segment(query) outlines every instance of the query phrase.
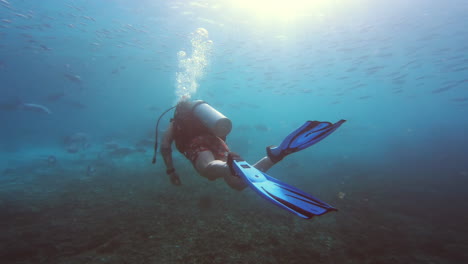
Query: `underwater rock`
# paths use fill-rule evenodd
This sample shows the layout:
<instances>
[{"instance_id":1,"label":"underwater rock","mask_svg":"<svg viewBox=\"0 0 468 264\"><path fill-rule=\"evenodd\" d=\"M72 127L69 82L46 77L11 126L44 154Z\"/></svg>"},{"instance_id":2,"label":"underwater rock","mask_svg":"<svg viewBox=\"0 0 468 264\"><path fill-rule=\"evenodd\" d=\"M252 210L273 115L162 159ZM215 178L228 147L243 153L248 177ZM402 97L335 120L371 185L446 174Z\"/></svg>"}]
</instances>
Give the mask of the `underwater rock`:
<instances>
[{"instance_id":1,"label":"underwater rock","mask_svg":"<svg viewBox=\"0 0 468 264\"><path fill-rule=\"evenodd\" d=\"M82 150L88 149L90 147L90 143L88 142L88 138L87 134L80 132L65 137L63 142L65 146L67 152L72 153L76 153Z\"/></svg>"},{"instance_id":2,"label":"underwater rock","mask_svg":"<svg viewBox=\"0 0 468 264\"><path fill-rule=\"evenodd\" d=\"M2 175L9 175L13 173L14 171L14 169L10 168L6 168L2 171Z\"/></svg>"},{"instance_id":3,"label":"underwater rock","mask_svg":"<svg viewBox=\"0 0 468 264\"><path fill-rule=\"evenodd\" d=\"M109 155L112 157L122 158L125 157L130 154L134 152L135 152L135 150L131 148L127 147L121 147L109 152Z\"/></svg>"},{"instance_id":4,"label":"underwater rock","mask_svg":"<svg viewBox=\"0 0 468 264\"><path fill-rule=\"evenodd\" d=\"M77 146L75 145L70 145L72 146L68 146L66 149L67 152L70 153L77 153L79 150Z\"/></svg>"},{"instance_id":5,"label":"underwater rock","mask_svg":"<svg viewBox=\"0 0 468 264\"><path fill-rule=\"evenodd\" d=\"M88 141L88 137L87 134L81 132L77 132L69 136L66 136L64 140L64 143L68 145L68 144L79 143L83 143Z\"/></svg>"},{"instance_id":6,"label":"underwater rock","mask_svg":"<svg viewBox=\"0 0 468 264\"><path fill-rule=\"evenodd\" d=\"M143 148L139 147L141 148L136 148L135 151L138 152L142 153L146 153L147 150Z\"/></svg>"},{"instance_id":7,"label":"underwater rock","mask_svg":"<svg viewBox=\"0 0 468 264\"><path fill-rule=\"evenodd\" d=\"M154 139L150 139L144 138L146 139L142 139L138 141L135 145L135 147L139 148L150 147L150 148L154 146Z\"/></svg>"},{"instance_id":8,"label":"underwater rock","mask_svg":"<svg viewBox=\"0 0 468 264\"><path fill-rule=\"evenodd\" d=\"M108 142L106 143L105 144L105 148L108 150L114 150L118 148L119 148L119 144L115 142Z\"/></svg>"}]
</instances>

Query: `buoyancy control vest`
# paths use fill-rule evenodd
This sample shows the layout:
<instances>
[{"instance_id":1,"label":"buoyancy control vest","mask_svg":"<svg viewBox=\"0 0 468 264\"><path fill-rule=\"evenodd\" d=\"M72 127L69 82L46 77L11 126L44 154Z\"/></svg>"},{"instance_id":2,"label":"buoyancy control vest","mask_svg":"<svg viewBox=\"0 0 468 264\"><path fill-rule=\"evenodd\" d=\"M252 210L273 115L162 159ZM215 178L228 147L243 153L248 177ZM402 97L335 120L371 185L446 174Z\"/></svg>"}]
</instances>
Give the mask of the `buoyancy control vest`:
<instances>
[{"instance_id":1,"label":"buoyancy control vest","mask_svg":"<svg viewBox=\"0 0 468 264\"><path fill-rule=\"evenodd\" d=\"M173 120L172 118L173 126L173 134L176 147L181 153L185 153L191 142L195 137L207 135L213 135L218 137L225 141L227 136L232 129L232 125L231 121L218 111L203 101L198 100L193 102L187 101L182 101L177 104Z\"/></svg>"},{"instance_id":2,"label":"buoyancy control vest","mask_svg":"<svg viewBox=\"0 0 468 264\"><path fill-rule=\"evenodd\" d=\"M158 119L156 124L154 152L152 162L154 165L156 162L156 156L158 148L158 129L160 120L166 113L175 108L176 108L173 120L172 118L174 133L174 141L175 139L177 149L183 154L193 138L200 135L214 135L219 137L225 141L232 128L232 124L230 120L221 113L203 101L199 100L192 102L186 100L182 100L177 105L170 108L163 112Z\"/></svg>"}]
</instances>

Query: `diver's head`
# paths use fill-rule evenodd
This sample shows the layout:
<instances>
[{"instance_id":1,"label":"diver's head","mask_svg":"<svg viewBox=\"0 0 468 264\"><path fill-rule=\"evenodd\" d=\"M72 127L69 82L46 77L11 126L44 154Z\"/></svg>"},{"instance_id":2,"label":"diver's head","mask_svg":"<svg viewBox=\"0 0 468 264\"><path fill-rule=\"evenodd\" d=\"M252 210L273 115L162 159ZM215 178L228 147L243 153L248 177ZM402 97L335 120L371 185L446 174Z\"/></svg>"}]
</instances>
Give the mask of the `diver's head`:
<instances>
[{"instance_id":1,"label":"diver's head","mask_svg":"<svg viewBox=\"0 0 468 264\"><path fill-rule=\"evenodd\" d=\"M190 100L188 99L183 99L179 101L176 106L176 110L184 111L185 110L190 110L192 104Z\"/></svg>"},{"instance_id":2,"label":"diver's head","mask_svg":"<svg viewBox=\"0 0 468 264\"><path fill-rule=\"evenodd\" d=\"M183 98L177 103L175 111L175 116L185 116L189 114L192 110L192 102L187 98Z\"/></svg>"}]
</instances>

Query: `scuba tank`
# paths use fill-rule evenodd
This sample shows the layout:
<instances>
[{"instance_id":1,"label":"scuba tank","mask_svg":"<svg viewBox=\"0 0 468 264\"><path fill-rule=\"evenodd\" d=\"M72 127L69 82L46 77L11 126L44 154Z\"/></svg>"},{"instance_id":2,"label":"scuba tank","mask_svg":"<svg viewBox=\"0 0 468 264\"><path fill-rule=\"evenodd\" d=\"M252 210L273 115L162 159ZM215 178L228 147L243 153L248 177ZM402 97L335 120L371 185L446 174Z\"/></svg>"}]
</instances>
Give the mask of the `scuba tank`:
<instances>
[{"instance_id":1,"label":"scuba tank","mask_svg":"<svg viewBox=\"0 0 468 264\"><path fill-rule=\"evenodd\" d=\"M166 113L175 108L176 108L176 112L179 107L184 108L189 111L199 120L202 125L215 135L223 139L225 139L232 129L232 124L231 120L205 102L201 100L197 100L192 102L186 101L180 101L177 105L170 108L161 114L158 120L156 125L155 138L154 153L152 163L156 163L156 157L158 146L158 129L159 123L161 119ZM183 112L185 110L179 109Z\"/></svg>"},{"instance_id":2,"label":"scuba tank","mask_svg":"<svg viewBox=\"0 0 468 264\"><path fill-rule=\"evenodd\" d=\"M195 117L199 119L205 127L209 129L213 134L221 138L225 138L232 130L232 123L230 119L229 119L221 113L205 102L201 100L197 100L192 103L191 110Z\"/></svg>"}]
</instances>

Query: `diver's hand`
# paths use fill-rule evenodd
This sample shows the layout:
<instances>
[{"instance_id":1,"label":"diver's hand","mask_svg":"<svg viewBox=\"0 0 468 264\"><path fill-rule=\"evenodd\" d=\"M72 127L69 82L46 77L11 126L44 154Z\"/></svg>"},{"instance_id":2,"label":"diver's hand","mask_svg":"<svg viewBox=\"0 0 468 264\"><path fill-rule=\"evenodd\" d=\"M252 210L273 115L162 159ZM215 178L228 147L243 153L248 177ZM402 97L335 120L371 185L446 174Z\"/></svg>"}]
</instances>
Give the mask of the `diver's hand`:
<instances>
[{"instance_id":1,"label":"diver's hand","mask_svg":"<svg viewBox=\"0 0 468 264\"><path fill-rule=\"evenodd\" d=\"M181 181L177 173L175 171L170 174L169 175L171 183L176 186L180 186L181 185Z\"/></svg>"}]
</instances>

